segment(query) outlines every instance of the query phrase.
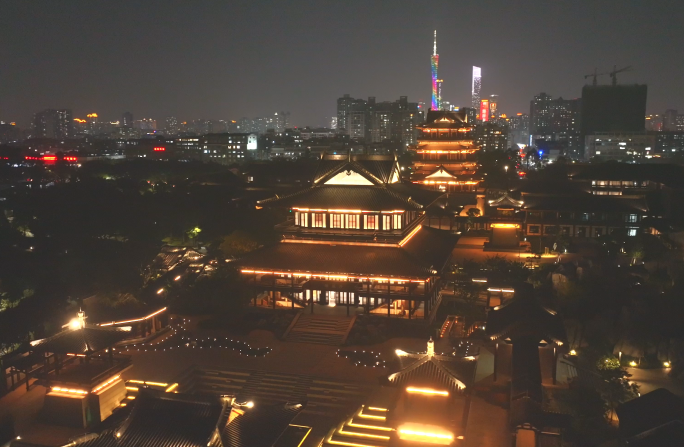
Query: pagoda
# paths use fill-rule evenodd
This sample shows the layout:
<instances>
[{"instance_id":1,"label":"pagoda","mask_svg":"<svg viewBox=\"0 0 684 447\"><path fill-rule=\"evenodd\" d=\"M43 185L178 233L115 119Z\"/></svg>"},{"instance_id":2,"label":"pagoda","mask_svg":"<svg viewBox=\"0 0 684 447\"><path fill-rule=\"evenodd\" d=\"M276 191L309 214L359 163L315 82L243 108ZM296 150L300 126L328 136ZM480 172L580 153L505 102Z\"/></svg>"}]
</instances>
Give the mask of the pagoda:
<instances>
[{"instance_id":1,"label":"pagoda","mask_svg":"<svg viewBox=\"0 0 684 447\"><path fill-rule=\"evenodd\" d=\"M483 179L478 173L478 165L474 155L481 149L474 143L475 131L474 126L468 122L468 118L465 112L430 110L427 114L426 122L418 127L420 132L417 145L408 149L416 153L410 178L412 183L422 185L429 188L445 192L475 192Z\"/></svg>"},{"instance_id":2,"label":"pagoda","mask_svg":"<svg viewBox=\"0 0 684 447\"><path fill-rule=\"evenodd\" d=\"M429 318L430 310L436 308L441 273L446 266L455 242L449 232L424 227L425 210L443 194L400 181L400 169L395 156L323 155L310 187L283 197L278 196L258 202L257 207L274 207L289 210L290 219L278 226L284 236L279 243L258 249L239 260L241 271L248 285L253 288L253 306L307 308L312 314L318 308L342 307L340 313L367 313L405 318Z\"/></svg>"}]
</instances>

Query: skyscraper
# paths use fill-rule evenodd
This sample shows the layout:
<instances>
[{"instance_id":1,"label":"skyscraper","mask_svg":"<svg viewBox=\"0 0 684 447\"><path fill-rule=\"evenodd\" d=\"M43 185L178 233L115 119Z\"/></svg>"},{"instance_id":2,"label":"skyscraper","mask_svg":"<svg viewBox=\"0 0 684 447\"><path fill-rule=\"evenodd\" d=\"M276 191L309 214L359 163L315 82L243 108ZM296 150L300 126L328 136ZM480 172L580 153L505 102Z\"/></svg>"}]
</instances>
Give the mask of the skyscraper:
<instances>
[{"instance_id":1,"label":"skyscraper","mask_svg":"<svg viewBox=\"0 0 684 447\"><path fill-rule=\"evenodd\" d=\"M126 128L132 128L133 124L133 117L132 113L128 112L126 112L122 114L122 116L120 126Z\"/></svg>"},{"instance_id":2,"label":"skyscraper","mask_svg":"<svg viewBox=\"0 0 684 447\"><path fill-rule=\"evenodd\" d=\"M490 95L489 102L489 119L492 120L496 120L499 116L498 105L498 101L499 95Z\"/></svg>"},{"instance_id":3,"label":"skyscraper","mask_svg":"<svg viewBox=\"0 0 684 447\"><path fill-rule=\"evenodd\" d=\"M431 106L432 110L440 110L440 86L441 82L438 78L438 74L439 56L436 49L436 29L434 32L434 37L433 54L431 57L431 64L432 86L432 99Z\"/></svg>"},{"instance_id":4,"label":"skyscraper","mask_svg":"<svg viewBox=\"0 0 684 447\"><path fill-rule=\"evenodd\" d=\"M572 99L568 100L561 98L554 99L549 95L542 92L530 102L529 131L532 145L541 141L550 142L559 142L557 146L567 150L566 155L576 157L580 156L583 146L583 141L580 137L581 107L581 99Z\"/></svg>"},{"instance_id":5,"label":"skyscraper","mask_svg":"<svg viewBox=\"0 0 684 447\"><path fill-rule=\"evenodd\" d=\"M57 139L73 137L74 135L73 117L71 109L62 109L58 110L52 109L47 109L34 114L34 136L46 138L57 138Z\"/></svg>"},{"instance_id":6,"label":"skyscraper","mask_svg":"<svg viewBox=\"0 0 684 447\"><path fill-rule=\"evenodd\" d=\"M481 95L481 68L473 65L472 76L472 108L478 111L480 107Z\"/></svg>"}]
</instances>

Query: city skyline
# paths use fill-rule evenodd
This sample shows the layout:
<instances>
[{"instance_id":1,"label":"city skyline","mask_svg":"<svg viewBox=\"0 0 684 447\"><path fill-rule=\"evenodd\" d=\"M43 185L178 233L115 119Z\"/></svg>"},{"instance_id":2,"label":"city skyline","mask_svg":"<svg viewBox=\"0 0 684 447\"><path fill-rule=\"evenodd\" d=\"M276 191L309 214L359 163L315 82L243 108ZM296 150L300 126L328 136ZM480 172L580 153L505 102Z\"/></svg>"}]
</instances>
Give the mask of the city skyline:
<instances>
[{"instance_id":1,"label":"city skyline","mask_svg":"<svg viewBox=\"0 0 684 447\"><path fill-rule=\"evenodd\" d=\"M634 71L618 75L620 84L644 83L649 85L648 112L657 114L668 108L684 108L684 93L675 82L684 72L684 62L672 43L683 8L658 8L657 2L644 5L633 2L623 4L619 15L608 5L593 5L589 8L540 4L533 8L497 4L494 15L488 2L459 7L458 16L470 19L454 28L447 19L457 11L447 4L429 9L405 3L367 5L368 15L357 8L331 3L324 8L313 8L301 3L297 13L282 17L272 3L209 6L151 2L102 5L74 2L65 5L9 3L0 19L4 45L2 56L6 69L0 73L0 120L14 121L27 128L35 112L49 108L72 109L76 118L95 111L106 119L117 119L124 112L160 120L169 115L185 119L233 119L266 115L278 110L291 110L294 125L319 125L334 114L335 99L347 91L357 97L375 96L382 101L402 95L429 104L431 92L424 79L429 75L427 49L430 35L436 29L440 34L440 76L447 84L442 98L459 107L470 104L471 66L484 67L482 96L497 93L503 99L503 113L526 112L532 97L542 91L565 98L580 98L587 72L631 65ZM554 23L553 27L534 32L539 23ZM481 33L483 25L496 33ZM170 32L171 26L188 32ZM342 35L346 45L337 44ZM30 23L21 19L31 15ZM415 32L404 33L408 26Z\"/></svg>"}]
</instances>

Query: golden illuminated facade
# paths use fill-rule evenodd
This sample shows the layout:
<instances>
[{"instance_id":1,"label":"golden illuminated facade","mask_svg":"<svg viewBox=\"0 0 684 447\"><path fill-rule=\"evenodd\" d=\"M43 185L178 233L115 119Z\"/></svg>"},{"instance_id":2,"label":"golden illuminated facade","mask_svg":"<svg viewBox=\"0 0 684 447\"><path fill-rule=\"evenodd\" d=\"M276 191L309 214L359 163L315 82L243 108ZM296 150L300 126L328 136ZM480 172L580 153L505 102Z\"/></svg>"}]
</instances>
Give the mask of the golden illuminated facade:
<instances>
[{"instance_id":1,"label":"golden illuminated facade","mask_svg":"<svg viewBox=\"0 0 684 447\"><path fill-rule=\"evenodd\" d=\"M281 242L252 252L239 261L244 278L254 289L253 306L308 308L313 314L316 306L344 307L343 314L367 313L405 318L428 318L437 301L440 275L449 258L454 242L448 233L424 227L425 210L441 196L440 192L431 191L400 181L397 158L382 156L326 156L321 159L311 187L284 197L276 197L259 202L257 207L272 207L288 210L289 219L276 227L284 234Z\"/></svg>"},{"instance_id":2,"label":"golden illuminated facade","mask_svg":"<svg viewBox=\"0 0 684 447\"><path fill-rule=\"evenodd\" d=\"M429 188L445 192L462 191L475 192L483 179L478 175L478 165L474 155L480 149L474 142L475 133L473 125L469 124L466 112L438 111L428 111L426 123L418 126L420 133L418 140L418 144L410 149L416 153L410 178L412 183L422 185Z\"/></svg>"}]
</instances>

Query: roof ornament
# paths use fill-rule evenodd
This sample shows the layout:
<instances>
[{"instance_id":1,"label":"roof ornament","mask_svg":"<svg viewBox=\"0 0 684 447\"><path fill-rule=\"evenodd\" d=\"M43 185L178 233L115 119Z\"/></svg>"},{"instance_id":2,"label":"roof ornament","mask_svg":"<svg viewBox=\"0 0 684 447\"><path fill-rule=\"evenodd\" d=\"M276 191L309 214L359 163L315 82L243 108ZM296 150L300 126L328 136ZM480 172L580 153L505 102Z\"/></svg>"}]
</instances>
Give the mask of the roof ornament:
<instances>
[{"instance_id":1,"label":"roof ornament","mask_svg":"<svg viewBox=\"0 0 684 447\"><path fill-rule=\"evenodd\" d=\"M427 355L428 357L432 357L435 355L434 346L434 342L432 337L431 336L429 340L427 343Z\"/></svg>"},{"instance_id":2,"label":"roof ornament","mask_svg":"<svg viewBox=\"0 0 684 447\"><path fill-rule=\"evenodd\" d=\"M86 324L85 321L87 317L85 315L85 311L84 313L81 308L77 314L77 318L72 319L69 324L70 329L76 330L84 328Z\"/></svg>"}]
</instances>

